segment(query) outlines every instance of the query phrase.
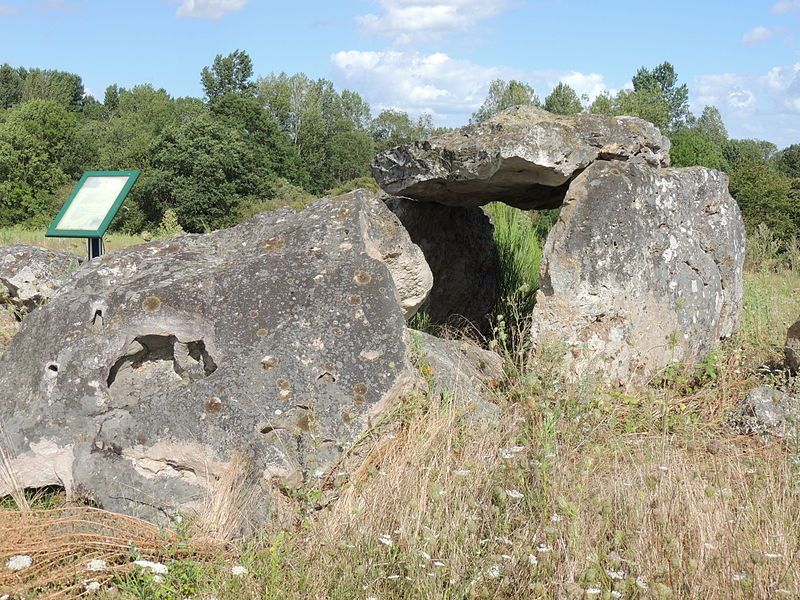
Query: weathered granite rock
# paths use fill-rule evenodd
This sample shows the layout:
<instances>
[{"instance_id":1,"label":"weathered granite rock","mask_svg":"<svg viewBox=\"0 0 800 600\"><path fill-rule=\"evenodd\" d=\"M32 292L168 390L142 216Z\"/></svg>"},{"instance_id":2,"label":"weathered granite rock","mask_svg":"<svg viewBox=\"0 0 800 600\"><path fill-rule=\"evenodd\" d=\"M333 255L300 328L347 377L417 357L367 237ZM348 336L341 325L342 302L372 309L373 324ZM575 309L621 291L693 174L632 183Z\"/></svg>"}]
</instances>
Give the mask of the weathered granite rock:
<instances>
[{"instance_id":1,"label":"weathered granite rock","mask_svg":"<svg viewBox=\"0 0 800 600\"><path fill-rule=\"evenodd\" d=\"M796 399L781 391L770 387L758 387L750 391L744 400L738 412L734 417L735 424L746 433L767 435L781 438L785 437L792 439L796 437L797 427L800 422L800 402Z\"/></svg>"},{"instance_id":2,"label":"weathered granite rock","mask_svg":"<svg viewBox=\"0 0 800 600\"><path fill-rule=\"evenodd\" d=\"M795 373L800 372L800 320L799 320L791 326L788 331L785 347L785 353L787 366Z\"/></svg>"},{"instance_id":3,"label":"weathered granite rock","mask_svg":"<svg viewBox=\"0 0 800 600\"><path fill-rule=\"evenodd\" d=\"M694 361L706 355L720 339L730 336L737 326L743 301L744 228L738 206L728 193L726 175L700 167L681 169L654 169L642 162L598 161L587 168L571 185L557 223L550 232L543 253L541 284L533 314L533 339L555 341L567 346L566 361L573 375L600 375L603 380L623 385L645 382L672 361Z\"/></svg>"},{"instance_id":4,"label":"weathered granite rock","mask_svg":"<svg viewBox=\"0 0 800 600\"><path fill-rule=\"evenodd\" d=\"M527 210L560 207L570 181L595 160L643 160L654 166L668 166L670 142L653 124L636 118L593 115L559 116L534 107L516 107L506 110L483 124L470 126L424 141L405 144L378 155L373 162L373 175L382 189L391 194L452 206L480 206L496 200Z\"/></svg>"},{"instance_id":5,"label":"weathered granite rock","mask_svg":"<svg viewBox=\"0 0 800 600\"><path fill-rule=\"evenodd\" d=\"M263 214L235 228L204 235L186 235L169 242L155 242L108 254L84 267L51 302L28 316L0 362L0 411L17 457L13 469L23 486L62 485L70 496L86 496L105 508L158 520L179 510L201 510L234 465L243 465L238 475L259 501L251 516L255 521L268 517L273 482L287 489L327 473L342 453L416 378L409 360L405 314L424 301L431 279L429 268L395 216L372 194L361 190L337 198L319 200L298 215L289 209Z\"/></svg>"},{"instance_id":6,"label":"weathered granite rock","mask_svg":"<svg viewBox=\"0 0 800 600\"><path fill-rule=\"evenodd\" d=\"M503 377L503 365L501 357L496 353L484 350L470 342L446 340L432 336L423 332L411 330L412 360L421 371L420 383L424 392L438 400L457 406L473 419L487 419L497 415L499 409L497 405L491 402L493 391L500 383Z\"/></svg>"},{"instance_id":7,"label":"weathered granite rock","mask_svg":"<svg viewBox=\"0 0 800 600\"><path fill-rule=\"evenodd\" d=\"M417 202L404 198L384 196L383 200L403 224L413 242L420 247L433 274L433 287L429 296L419 310L428 315L433 323L442 324L463 325L465 320L480 329L485 328L496 297L498 266L497 250L493 237L493 226L490 218L480 207L445 207L438 204Z\"/></svg>"},{"instance_id":8,"label":"weathered granite rock","mask_svg":"<svg viewBox=\"0 0 800 600\"><path fill-rule=\"evenodd\" d=\"M49 300L60 286L78 269L83 260L70 253L31 246L17 245L0 248L0 304L5 303L18 310L27 312Z\"/></svg>"}]
</instances>

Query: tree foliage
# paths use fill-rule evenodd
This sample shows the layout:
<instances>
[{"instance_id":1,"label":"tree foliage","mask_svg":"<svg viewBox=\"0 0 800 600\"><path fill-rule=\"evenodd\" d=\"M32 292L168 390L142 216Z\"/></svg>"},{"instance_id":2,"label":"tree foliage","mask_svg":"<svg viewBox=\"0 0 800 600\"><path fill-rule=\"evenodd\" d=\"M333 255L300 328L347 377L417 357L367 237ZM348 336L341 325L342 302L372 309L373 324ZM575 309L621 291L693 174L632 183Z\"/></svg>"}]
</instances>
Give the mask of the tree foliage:
<instances>
[{"instance_id":1,"label":"tree foliage","mask_svg":"<svg viewBox=\"0 0 800 600\"><path fill-rule=\"evenodd\" d=\"M512 107L529 105L536 106L541 106L539 99L531 85L515 80L507 81L495 78L490 84L487 96L480 108L472 114L471 123L481 123L502 111Z\"/></svg>"},{"instance_id":2,"label":"tree foliage","mask_svg":"<svg viewBox=\"0 0 800 600\"><path fill-rule=\"evenodd\" d=\"M579 113L584 109L576 92L567 84L560 82L554 88L550 94L546 97L544 107L548 111L555 114L570 115Z\"/></svg>"}]
</instances>

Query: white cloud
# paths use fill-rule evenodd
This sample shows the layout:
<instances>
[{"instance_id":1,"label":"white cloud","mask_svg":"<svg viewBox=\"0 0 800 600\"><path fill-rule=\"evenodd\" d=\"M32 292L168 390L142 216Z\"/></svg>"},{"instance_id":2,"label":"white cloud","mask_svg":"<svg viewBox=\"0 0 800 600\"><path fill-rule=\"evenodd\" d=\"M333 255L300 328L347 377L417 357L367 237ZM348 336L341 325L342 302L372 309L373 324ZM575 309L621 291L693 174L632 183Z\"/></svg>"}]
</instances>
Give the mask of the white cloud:
<instances>
[{"instance_id":1,"label":"white cloud","mask_svg":"<svg viewBox=\"0 0 800 600\"><path fill-rule=\"evenodd\" d=\"M720 110L732 137L756 137L769 140L781 147L797 142L800 136L800 62L792 65L774 67L760 75L730 73L696 76L691 87L692 93L692 110L698 113L706 104L715 104Z\"/></svg>"},{"instance_id":2,"label":"white cloud","mask_svg":"<svg viewBox=\"0 0 800 600\"><path fill-rule=\"evenodd\" d=\"M742 44L747 45L752 45L769 40L777 33L777 30L772 30L762 26L757 26L743 35L742 40Z\"/></svg>"},{"instance_id":3,"label":"white cloud","mask_svg":"<svg viewBox=\"0 0 800 600\"><path fill-rule=\"evenodd\" d=\"M365 31L388 36L398 43L404 44L419 40L437 39L449 33L467 31L471 29L480 21L497 15L508 7L510 0L377 0L383 11L379 14L369 14L356 17L356 21Z\"/></svg>"},{"instance_id":4,"label":"white cloud","mask_svg":"<svg viewBox=\"0 0 800 600\"><path fill-rule=\"evenodd\" d=\"M783 109L795 112L800 112L800 62L793 65L781 67L774 67L761 79L773 93L776 101Z\"/></svg>"},{"instance_id":5,"label":"white cloud","mask_svg":"<svg viewBox=\"0 0 800 600\"><path fill-rule=\"evenodd\" d=\"M490 81L496 78L513 78L518 75L510 70L500 67L484 67L466 60L455 59L443 53L426 54L418 52L384 51L341 51L332 55L331 60L336 73L335 79L341 84L360 92L377 111L390 108L405 111L412 115L430 113L440 123L452 126L464 124L475 109L479 107L486 95Z\"/></svg>"},{"instance_id":6,"label":"white cloud","mask_svg":"<svg viewBox=\"0 0 800 600\"><path fill-rule=\"evenodd\" d=\"M755 107L757 98L751 87L751 82L744 76L737 74L727 73L725 74L703 75L694 77L694 107L697 112L705 105L715 105L722 110L727 109L741 113L750 113Z\"/></svg>"},{"instance_id":7,"label":"white cloud","mask_svg":"<svg viewBox=\"0 0 800 600\"><path fill-rule=\"evenodd\" d=\"M776 14L784 14L790 12L796 12L800 13L800 0L782 0L773 5L772 12Z\"/></svg>"},{"instance_id":8,"label":"white cloud","mask_svg":"<svg viewBox=\"0 0 800 600\"><path fill-rule=\"evenodd\" d=\"M185 18L217 20L228 13L237 11L243 8L249 0L180 0L180 4L176 12L177 18Z\"/></svg>"}]
</instances>

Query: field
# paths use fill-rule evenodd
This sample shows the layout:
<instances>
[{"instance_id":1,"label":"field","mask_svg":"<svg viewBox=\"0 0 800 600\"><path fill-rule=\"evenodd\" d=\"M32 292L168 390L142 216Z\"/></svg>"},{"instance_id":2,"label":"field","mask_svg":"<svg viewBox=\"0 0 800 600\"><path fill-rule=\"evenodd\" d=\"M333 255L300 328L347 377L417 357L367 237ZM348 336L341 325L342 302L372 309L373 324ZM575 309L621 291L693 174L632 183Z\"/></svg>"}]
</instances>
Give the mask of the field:
<instances>
[{"instance_id":1,"label":"field","mask_svg":"<svg viewBox=\"0 0 800 600\"><path fill-rule=\"evenodd\" d=\"M797 440L776 441L743 434L731 420L741 399L756 385L777 385L800 393L800 387L780 367L786 330L798 317L800 273L773 261L763 268L752 264L746 276L746 305L739 333L697 367L675 366L649 385L628 394L596 385L566 386L546 352L521 365L514 350L505 353L508 375L496 395L503 414L495 422L465 422L451 404L431 398L411 398L396 413L396 435L374 437L369 460L342 489L306 489L286 499L289 521L242 542L221 543L199 524L188 520L171 533L130 520L102 524L97 510L76 509L66 517L74 534L49 541L41 536L43 528L64 517L58 492L48 492L32 501L33 510L20 512L10 500L0 517L0 560L16 554L51 560L52 570L40 574L41 596L71 587L79 592L99 586L92 598L318 598L322 599L535 598L790 598L800 596L800 447ZM229 515L246 517L247 505L234 496L220 499ZM525 320L507 318L516 347L525 342ZM0 590L24 585L16 574L0 568ZM112 531L114 543L103 546L86 531ZM167 569L133 568L134 559L161 561ZM105 561L103 570L86 571L91 559Z\"/></svg>"}]
</instances>

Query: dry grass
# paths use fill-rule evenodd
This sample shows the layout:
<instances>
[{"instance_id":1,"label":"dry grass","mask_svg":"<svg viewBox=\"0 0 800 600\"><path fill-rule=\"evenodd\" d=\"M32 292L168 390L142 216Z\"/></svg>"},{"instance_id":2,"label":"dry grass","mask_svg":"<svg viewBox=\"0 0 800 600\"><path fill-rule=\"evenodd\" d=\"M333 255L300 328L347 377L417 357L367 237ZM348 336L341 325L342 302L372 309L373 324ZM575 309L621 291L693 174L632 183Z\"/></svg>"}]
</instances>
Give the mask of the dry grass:
<instances>
[{"instance_id":1,"label":"dry grass","mask_svg":"<svg viewBox=\"0 0 800 600\"><path fill-rule=\"evenodd\" d=\"M182 560L188 557L209 559L215 555L216 548L208 545L197 546L184 543L173 533L164 532L155 526L135 518L86 507L73 507L51 510L38 510L23 512L10 509L0 509L0 590L25 597L58 598L70 598L88 595L87 588L92 581L104 585L135 570L132 560L170 561ZM27 568L15 571L8 568L8 562L14 556L31 558L31 565ZM89 569L90 562L100 568Z\"/></svg>"}]
</instances>

